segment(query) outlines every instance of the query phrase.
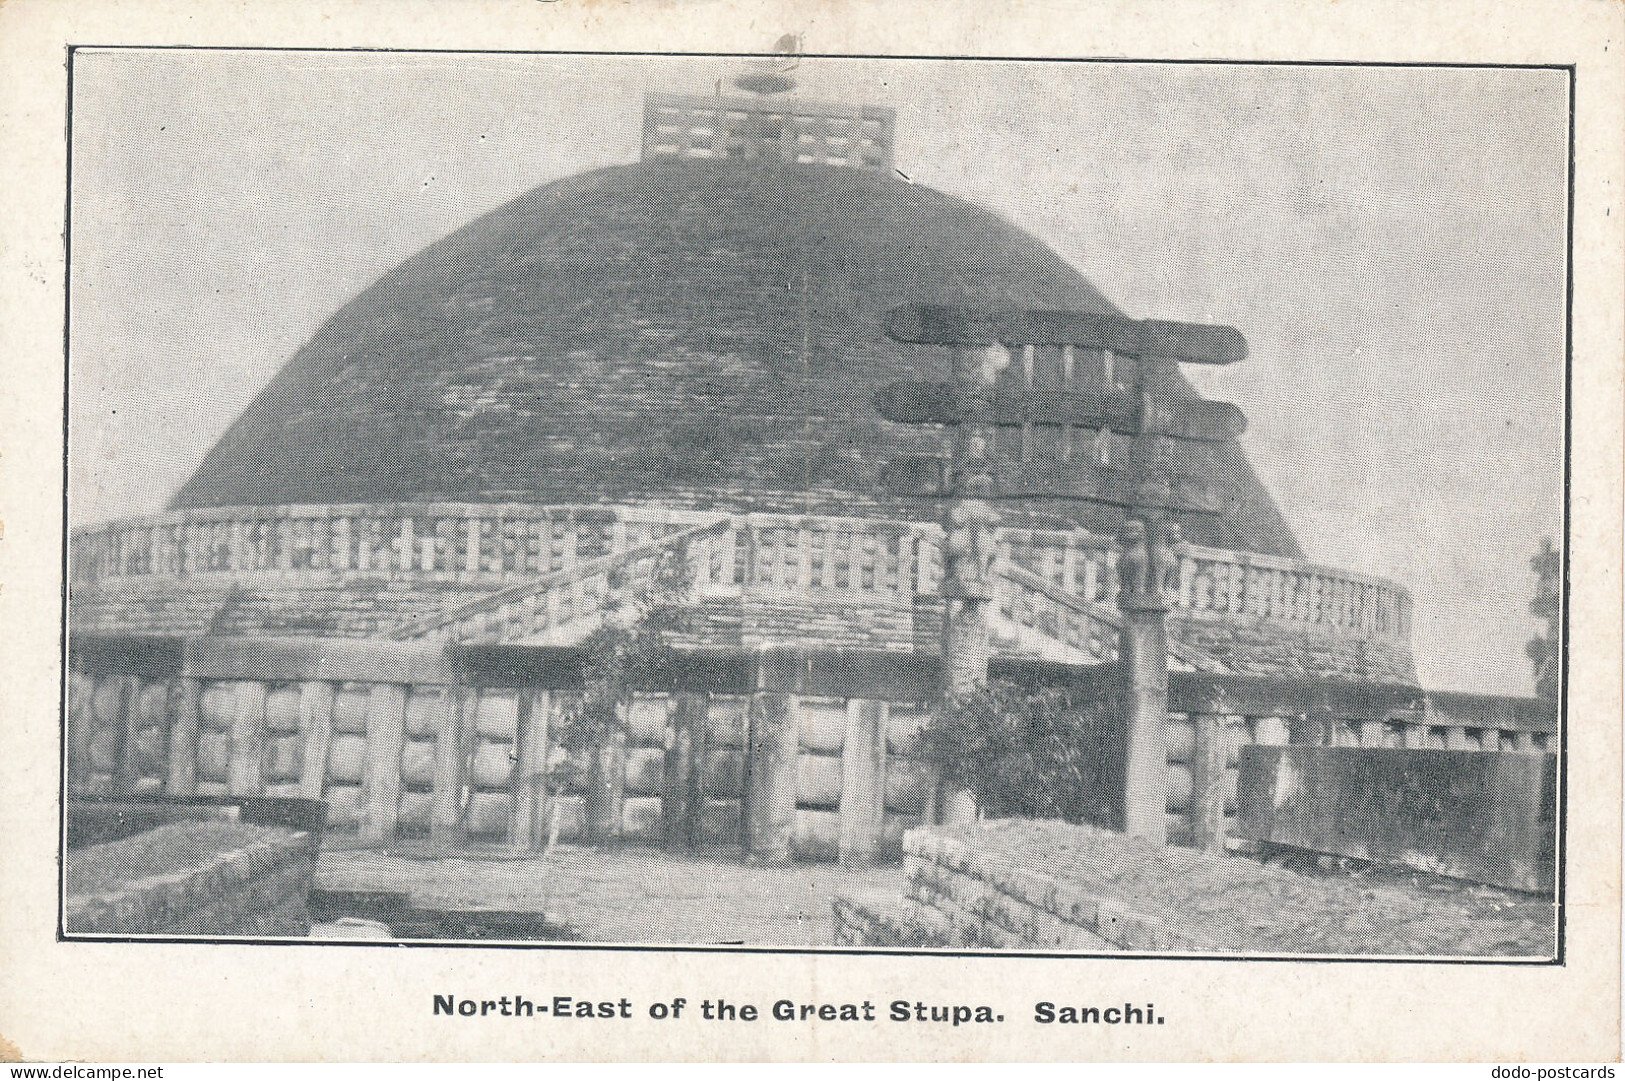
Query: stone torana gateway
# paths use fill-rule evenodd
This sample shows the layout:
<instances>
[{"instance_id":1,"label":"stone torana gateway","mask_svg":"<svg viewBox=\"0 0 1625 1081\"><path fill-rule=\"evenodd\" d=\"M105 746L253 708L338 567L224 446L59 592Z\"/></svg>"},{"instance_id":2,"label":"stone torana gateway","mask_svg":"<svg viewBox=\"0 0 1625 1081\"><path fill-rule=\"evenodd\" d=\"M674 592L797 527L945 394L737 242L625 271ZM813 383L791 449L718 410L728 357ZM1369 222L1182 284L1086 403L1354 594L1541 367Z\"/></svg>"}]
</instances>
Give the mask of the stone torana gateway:
<instances>
[{"instance_id":1,"label":"stone torana gateway","mask_svg":"<svg viewBox=\"0 0 1625 1081\"><path fill-rule=\"evenodd\" d=\"M909 305L1123 315L1041 240L973 204L906 180L893 166L893 113L789 98L656 96L645 102L642 161L544 184L423 250L341 308L251 403L161 514L83 529L71 538L69 776L81 791L323 796L335 830L533 842L547 833L728 840L753 813L782 827L745 841L777 854L870 858L941 807L909 757L909 734L935 695L944 570L938 504L888 486L881 467L911 455L944 454L947 428L882 420L874 394L892 383L942 378L950 351L889 336L887 314ZM1167 592L1171 725L1201 711L1224 716L1241 740L1282 741L1298 719L1406 746L1445 745L1459 728L1487 750L1533 735L1525 717L1430 719L1410 655L1411 599L1392 581L1309 562L1234 438L1168 447L1177 522L1184 541ZM1002 502L989 600L994 665L1109 666L1122 628L1115 575L1130 438L1107 427L1004 422L991 443L999 469L1064 460L1084 497ZM550 759L547 726L570 691L565 655L600 623L619 590L675 552L692 571L694 668L674 692L634 703L608 807L587 814L591 793L552 799L540 781ZM1017 345L998 382L1036 389L1131 387L1134 358L1069 346ZM798 775L792 792L747 790L747 751L783 721ZM1171 728L1169 814L1190 826L1189 741ZM1177 373L1170 392L1197 397Z\"/></svg>"}]
</instances>

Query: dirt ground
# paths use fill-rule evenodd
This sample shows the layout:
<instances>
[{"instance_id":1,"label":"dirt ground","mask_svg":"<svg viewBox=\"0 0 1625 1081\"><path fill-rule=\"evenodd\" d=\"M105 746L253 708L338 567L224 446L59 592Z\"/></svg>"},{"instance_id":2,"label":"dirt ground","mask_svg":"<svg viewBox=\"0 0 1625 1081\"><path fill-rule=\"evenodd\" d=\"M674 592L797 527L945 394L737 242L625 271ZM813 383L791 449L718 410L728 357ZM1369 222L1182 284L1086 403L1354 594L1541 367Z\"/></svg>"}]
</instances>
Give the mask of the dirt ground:
<instances>
[{"instance_id":1,"label":"dirt ground","mask_svg":"<svg viewBox=\"0 0 1625 1081\"><path fill-rule=\"evenodd\" d=\"M498 848L453 855L407 847L322 852L315 887L332 895L374 892L408 897L413 911L439 913L438 922L396 917L348 900L352 915L379 920L405 938L569 939L581 942L819 947L833 943L832 894L863 889L900 897L907 884L897 865L852 872L826 863L772 868L744 864L734 852L678 855L647 847L602 848L561 845L539 858ZM1184 849L1149 849L1121 837L1058 822L986 822L956 831L991 863L1027 867L1152 917L1219 952L1413 956L1551 956L1555 916L1549 899L1400 871L1317 865L1309 858L1292 861L1210 857Z\"/></svg>"},{"instance_id":2,"label":"dirt ground","mask_svg":"<svg viewBox=\"0 0 1625 1081\"><path fill-rule=\"evenodd\" d=\"M429 852L363 850L323 852L318 868L315 888L327 891L378 891L410 894L413 905L424 908L540 913L550 925L567 927L580 942L824 946L833 941L831 895L847 887L879 888L900 894L905 886L900 866L851 871L824 864L771 868L747 865L734 855L673 855L657 849L638 847L612 849L561 845L539 858L516 859L496 849L483 857L434 858Z\"/></svg>"}]
</instances>

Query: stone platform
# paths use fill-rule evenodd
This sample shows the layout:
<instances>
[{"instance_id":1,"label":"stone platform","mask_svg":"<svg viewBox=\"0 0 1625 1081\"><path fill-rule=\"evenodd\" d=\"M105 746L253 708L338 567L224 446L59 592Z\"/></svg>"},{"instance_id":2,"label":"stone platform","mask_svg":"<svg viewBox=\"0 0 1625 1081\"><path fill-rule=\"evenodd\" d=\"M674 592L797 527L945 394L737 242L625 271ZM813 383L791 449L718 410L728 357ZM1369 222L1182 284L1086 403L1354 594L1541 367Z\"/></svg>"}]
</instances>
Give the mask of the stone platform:
<instances>
[{"instance_id":1,"label":"stone platform","mask_svg":"<svg viewBox=\"0 0 1625 1081\"><path fill-rule=\"evenodd\" d=\"M1053 821L997 820L967 826L920 829L905 835L906 896L880 896L870 891L843 892L834 903L837 945L1016 949L1043 952L1442 957L1486 956L1548 959L1555 949L1555 909L1548 899L1409 873L1335 867L1324 873L1307 873L1238 856L1216 856L1178 848L1156 848L1116 833Z\"/></svg>"}]
</instances>

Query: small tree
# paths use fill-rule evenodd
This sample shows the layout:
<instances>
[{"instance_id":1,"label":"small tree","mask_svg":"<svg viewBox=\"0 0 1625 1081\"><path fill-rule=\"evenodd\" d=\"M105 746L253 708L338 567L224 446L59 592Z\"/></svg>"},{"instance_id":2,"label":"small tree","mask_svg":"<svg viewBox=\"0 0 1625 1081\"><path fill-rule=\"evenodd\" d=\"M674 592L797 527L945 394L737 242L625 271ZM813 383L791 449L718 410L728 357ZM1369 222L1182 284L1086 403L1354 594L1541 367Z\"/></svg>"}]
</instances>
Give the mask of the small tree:
<instances>
[{"instance_id":1,"label":"small tree","mask_svg":"<svg viewBox=\"0 0 1625 1081\"><path fill-rule=\"evenodd\" d=\"M557 745L567 754L548 774L550 793L554 795L568 787L589 787L599 760L596 752L624 730L626 714L636 691L671 691L676 681L676 652L670 638L690 632L692 579L686 546L677 546L659 555L648 578L632 587L622 572L613 575L609 584L615 598L607 608L603 623L579 644L583 681L581 697L564 711L556 736Z\"/></svg>"},{"instance_id":2,"label":"small tree","mask_svg":"<svg viewBox=\"0 0 1625 1081\"><path fill-rule=\"evenodd\" d=\"M1121 828L1124 733L1120 710L1107 700L1076 705L1066 691L1056 688L1029 689L1011 682L995 681L977 693L957 699L936 712L921 732L921 751L950 786L968 789L988 816L999 817L1057 818L1115 828Z\"/></svg>"}]
</instances>

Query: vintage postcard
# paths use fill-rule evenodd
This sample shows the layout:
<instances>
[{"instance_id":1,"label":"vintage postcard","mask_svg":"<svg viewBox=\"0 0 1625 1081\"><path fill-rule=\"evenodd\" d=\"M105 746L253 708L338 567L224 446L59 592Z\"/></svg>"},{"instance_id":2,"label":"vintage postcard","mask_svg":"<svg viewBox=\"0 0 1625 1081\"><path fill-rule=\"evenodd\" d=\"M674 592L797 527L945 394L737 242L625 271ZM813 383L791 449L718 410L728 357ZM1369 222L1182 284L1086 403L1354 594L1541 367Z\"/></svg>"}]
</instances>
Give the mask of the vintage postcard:
<instances>
[{"instance_id":1,"label":"vintage postcard","mask_svg":"<svg viewBox=\"0 0 1625 1081\"><path fill-rule=\"evenodd\" d=\"M1109 6L647 6L616 15L560 4L269 5L254 19L207 8L20 3L3 8L8 169L4 549L6 827L0 1049L16 1060L1041 1059L1618 1061L1621 112L1620 11L1582 3L1502 7L1494 28L1376 4L1316 8L1169 6L1104 29Z\"/></svg>"}]
</instances>

